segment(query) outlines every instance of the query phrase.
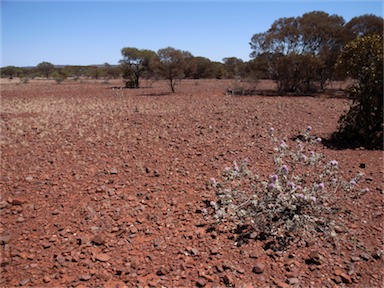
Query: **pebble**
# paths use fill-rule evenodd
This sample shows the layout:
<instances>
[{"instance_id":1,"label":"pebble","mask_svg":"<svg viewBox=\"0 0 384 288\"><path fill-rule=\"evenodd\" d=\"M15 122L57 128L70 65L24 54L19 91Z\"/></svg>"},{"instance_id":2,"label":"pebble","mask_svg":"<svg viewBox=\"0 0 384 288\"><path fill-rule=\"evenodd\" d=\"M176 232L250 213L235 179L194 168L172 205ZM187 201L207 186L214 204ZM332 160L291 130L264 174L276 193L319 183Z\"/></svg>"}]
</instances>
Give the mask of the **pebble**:
<instances>
[{"instance_id":1,"label":"pebble","mask_svg":"<svg viewBox=\"0 0 384 288\"><path fill-rule=\"evenodd\" d=\"M265 269L265 265L262 263L258 262L258 264L257 262L255 266L254 266L252 271L257 274L259 274L263 273Z\"/></svg>"},{"instance_id":2,"label":"pebble","mask_svg":"<svg viewBox=\"0 0 384 288\"><path fill-rule=\"evenodd\" d=\"M210 249L210 253L211 255L215 255L219 254L220 250L216 247L211 247Z\"/></svg>"},{"instance_id":3,"label":"pebble","mask_svg":"<svg viewBox=\"0 0 384 288\"><path fill-rule=\"evenodd\" d=\"M51 247L51 243L49 242L42 242L42 245L44 249L50 248Z\"/></svg>"},{"instance_id":4,"label":"pebble","mask_svg":"<svg viewBox=\"0 0 384 288\"><path fill-rule=\"evenodd\" d=\"M273 282L276 286L278 288L290 288L290 285L282 281L274 279Z\"/></svg>"},{"instance_id":5,"label":"pebble","mask_svg":"<svg viewBox=\"0 0 384 288\"><path fill-rule=\"evenodd\" d=\"M110 260L110 256L107 254L104 253L100 253L95 255L95 259L101 262L106 262Z\"/></svg>"},{"instance_id":6,"label":"pebble","mask_svg":"<svg viewBox=\"0 0 384 288\"><path fill-rule=\"evenodd\" d=\"M87 281L91 279L93 277L89 274L84 274L80 276L79 279L83 281Z\"/></svg>"},{"instance_id":7,"label":"pebble","mask_svg":"<svg viewBox=\"0 0 384 288\"><path fill-rule=\"evenodd\" d=\"M26 203L27 201L23 199L19 198L14 198L13 200L12 198L11 205L22 205Z\"/></svg>"},{"instance_id":8,"label":"pebble","mask_svg":"<svg viewBox=\"0 0 384 288\"><path fill-rule=\"evenodd\" d=\"M4 245L9 243L11 238L11 235L9 234L2 234L4 235L0 235L0 245Z\"/></svg>"},{"instance_id":9,"label":"pebble","mask_svg":"<svg viewBox=\"0 0 384 288\"><path fill-rule=\"evenodd\" d=\"M352 279L351 278L348 274L344 273L342 273L339 275L341 278L341 279L344 283L348 284L352 283Z\"/></svg>"},{"instance_id":10,"label":"pebble","mask_svg":"<svg viewBox=\"0 0 384 288\"><path fill-rule=\"evenodd\" d=\"M30 282L30 279L24 279L20 281L19 284L21 286L23 286Z\"/></svg>"},{"instance_id":11,"label":"pebble","mask_svg":"<svg viewBox=\"0 0 384 288\"><path fill-rule=\"evenodd\" d=\"M291 285L295 285L300 283L300 280L298 278L294 277L288 279L288 283Z\"/></svg>"},{"instance_id":12,"label":"pebble","mask_svg":"<svg viewBox=\"0 0 384 288\"><path fill-rule=\"evenodd\" d=\"M320 259L321 258L320 254L316 251L311 251L309 254L309 258L307 263L310 264L314 264L319 265L321 264Z\"/></svg>"},{"instance_id":13,"label":"pebble","mask_svg":"<svg viewBox=\"0 0 384 288\"><path fill-rule=\"evenodd\" d=\"M186 248L187 252L188 252L193 256L198 256L199 254L199 253L198 249L189 247Z\"/></svg>"},{"instance_id":14,"label":"pebble","mask_svg":"<svg viewBox=\"0 0 384 288\"><path fill-rule=\"evenodd\" d=\"M222 277L224 284L225 284L229 286L230 286L234 285L234 281L231 275L226 274Z\"/></svg>"},{"instance_id":15,"label":"pebble","mask_svg":"<svg viewBox=\"0 0 384 288\"><path fill-rule=\"evenodd\" d=\"M9 205L7 201L0 201L0 209L4 209L5 208Z\"/></svg>"},{"instance_id":16,"label":"pebble","mask_svg":"<svg viewBox=\"0 0 384 288\"><path fill-rule=\"evenodd\" d=\"M357 262L361 260L362 259L358 256L351 256L351 258L350 258L352 262Z\"/></svg>"},{"instance_id":17,"label":"pebble","mask_svg":"<svg viewBox=\"0 0 384 288\"><path fill-rule=\"evenodd\" d=\"M259 254L255 253L256 252L251 252L249 255L249 257L255 259L259 258Z\"/></svg>"},{"instance_id":18,"label":"pebble","mask_svg":"<svg viewBox=\"0 0 384 288\"><path fill-rule=\"evenodd\" d=\"M199 277L196 282L196 284L198 287L202 287L206 286L207 282L204 278L200 277Z\"/></svg>"},{"instance_id":19,"label":"pebble","mask_svg":"<svg viewBox=\"0 0 384 288\"><path fill-rule=\"evenodd\" d=\"M18 217L16 221L17 223L21 223L25 222L25 218L21 216L19 217Z\"/></svg>"},{"instance_id":20,"label":"pebble","mask_svg":"<svg viewBox=\"0 0 384 288\"><path fill-rule=\"evenodd\" d=\"M371 260L370 259L370 255L367 253L362 253L359 255L361 256L359 257L365 261Z\"/></svg>"},{"instance_id":21,"label":"pebble","mask_svg":"<svg viewBox=\"0 0 384 288\"><path fill-rule=\"evenodd\" d=\"M166 267L162 266L156 273L156 275L161 276L163 276L169 273L168 269Z\"/></svg>"},{"instance_id":22,"label":"pebble","mask_svg":"<svg viewBox=\"0 0 384 288\"><path fill-rule=\"evenodd\" d=\"M332 279L336 284L340 284L342 281L341 277L337 275L338 276L336 276L333 278Z\"/></svg>"},{"instance_id":23,"label":"pebble","mask_svg":"<svg viewBox=\"0 0 384 288\"><path fill-rule=\"evenodd\" d=\"M106 241L101 235L96 235L92 238L91 242L92 242L97 245L103 245L107 242Z\"/></svg>"}]
</instances>

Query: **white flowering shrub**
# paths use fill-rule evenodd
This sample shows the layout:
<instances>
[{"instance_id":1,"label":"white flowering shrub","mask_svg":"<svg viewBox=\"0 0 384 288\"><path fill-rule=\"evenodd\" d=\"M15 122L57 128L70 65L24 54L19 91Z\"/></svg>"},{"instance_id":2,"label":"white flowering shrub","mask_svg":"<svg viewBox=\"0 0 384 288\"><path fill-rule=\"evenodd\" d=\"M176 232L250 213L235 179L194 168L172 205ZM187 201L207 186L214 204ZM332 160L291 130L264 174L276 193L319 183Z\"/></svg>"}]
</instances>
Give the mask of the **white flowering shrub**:
<instances>
[{"instance_id":1,"label":"white flowering shrub","mask_svg":"<svg viewBox=\"0 0 384 288\"><path fill-rule=\"evenodd\" d=\"M352 181L346 181L341 178L339 171L339 165L336 160L326 161L323 154L316 152L316 147L322 140L310 135L312 128L308 127L304 134L296 139L295 147L291 147L283 140L279 140L275 137L273 128L268 132L275 147L273 159L274 171L267 179L262 179L249 169L249 160L244 160L239 163L235 161L231 167L227 167L223 172L221 181L212 178L210 182L216 190L217 200L210 203L214 211L214 219L219 222L224 222L232 227L247 226L251 225L261 239L274 239L282 245L287 245L293 238L308 239L313 237L315 233L322 232L328 236L335 236L334 226L342 225L334 211L333 204L337 202L337 190L342 189L350 192L357 187L357 182L363 177L360 172ZM368 191L363 189L362 193Z\"/></svg>"}]
</instances>

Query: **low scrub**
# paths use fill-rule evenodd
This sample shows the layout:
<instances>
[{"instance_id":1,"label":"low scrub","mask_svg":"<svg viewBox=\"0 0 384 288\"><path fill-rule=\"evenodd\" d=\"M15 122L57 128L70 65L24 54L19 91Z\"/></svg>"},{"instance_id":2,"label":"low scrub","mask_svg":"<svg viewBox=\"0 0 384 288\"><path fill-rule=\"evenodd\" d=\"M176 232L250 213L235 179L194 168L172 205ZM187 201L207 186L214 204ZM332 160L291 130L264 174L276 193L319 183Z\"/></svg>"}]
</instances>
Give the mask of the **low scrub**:
<instances>
[{"instance_id":1,"label":"low scrub","mask_svg":"<svg viewBox=\"0 0 384 288\"><path fill-rule=\"evenodd\" d=\"M357 191L357 183L362 176L361 172L353 179L349 181L342 179L338 162L335 160L327 161L321 153L316 152L316 146L320 144L321 139L310 135L311 126L296 140L296 147L290 147L286 141L276 139L272 127L270 131L271 140L275 147L273 156L274 172L265 179L263 179L249 169L249 161L234 162L232 166L224 169L221 182L212 178L211 183L216 190L217 200L210 203L216 223L225 223L225 227L239 231L239 227L249 227L257 234L257 238L267 241L268 247L273 246L277 249L284 250L294 239L311 240L318 232L330 238L336 237L335 228L343 225L342 221L336 213L334 207L337 202L337 190L342 189L357 197L362 193L366 193L368 189Z\"/></svg>"}]
</instances>

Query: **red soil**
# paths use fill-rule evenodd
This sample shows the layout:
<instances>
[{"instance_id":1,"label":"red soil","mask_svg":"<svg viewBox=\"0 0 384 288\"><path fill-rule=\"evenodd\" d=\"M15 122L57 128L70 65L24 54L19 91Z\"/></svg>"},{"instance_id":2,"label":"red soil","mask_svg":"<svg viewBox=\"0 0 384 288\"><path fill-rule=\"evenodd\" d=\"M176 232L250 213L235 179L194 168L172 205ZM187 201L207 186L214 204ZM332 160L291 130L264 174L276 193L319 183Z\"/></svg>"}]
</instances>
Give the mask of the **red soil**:
<instances>
[{"instance_id":1,"label":"red soil","mask_svg":"<svg viewBox=\"0 0 384 288\"><path fill-rule=\"evenodd\" d=\"M343 194L341 214L347 224L337 235L339 245L335 246L320 235L311 243L281 251L263 250L263 241L253 240L239 247L235 246L232 232L209 229L212 219L201 213L206 201L216 200L215 191L206 184L211 177L219 178L223 169L234 161L249 158L252 166L261 176L271 173L271 148L267 130L273 126L278 136L292 138L311 125L316 136L327 138L336 129L339 116L348 109L348 100L321 95L314 97L229 97L224 94L231 82L222 80L188 80L177 86L175 94L170 94L165 83L156 81L151 87L130 90L112 88L123 85L119 82L109 84L64 82L60 85L53 83L3 84L1 88L1 160L0 211L1 287L27 286L36 287L176 287L206 286L267 287L380 287L383 283L383 151L320 148L328 160L338 160L346 178L352 178L359 170L365 174L361 186L370 188L369 192L356 199Z\"/></svg>"}]
</instances>

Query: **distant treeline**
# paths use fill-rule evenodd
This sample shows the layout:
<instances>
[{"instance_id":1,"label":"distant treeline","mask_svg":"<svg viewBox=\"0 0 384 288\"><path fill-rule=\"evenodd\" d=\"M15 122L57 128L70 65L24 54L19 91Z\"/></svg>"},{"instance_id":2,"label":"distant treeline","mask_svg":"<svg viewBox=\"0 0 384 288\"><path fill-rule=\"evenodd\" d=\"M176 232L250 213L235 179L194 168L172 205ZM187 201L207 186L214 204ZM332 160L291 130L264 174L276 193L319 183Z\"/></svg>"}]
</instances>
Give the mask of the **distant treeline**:
<instances>
[{"instance_id":1,"label":"distant treeline","mask_svg":"<svg viewBox=\"0 0 384 288\"><path fill-rule=\"evenodd\" d=\"M11 78L15 77L26 78L44 77L51 78L61 81L69 78L76 79L83 77L98 79L112 79L123 78L127 88L139 88L139 80L147 78L160 78L169 80L172 91L174 82L184 78L191 79L212 78L223 79L271 79L276 81L279 93L285 94L290 93L294 94L309 93L321 90L325 87L326 82L332 80L340 80L348 76L342 69L335 69L339 57L346 45L358 37L374 35L383 36L383 18L373 15L364 15L351 19L347 24L341 16L328 14L320 11L314 11L298 17L280 18L274 22L267 31L253 35L250 40L251 60L247 61L234 57L224 58L222 62L214 62L207 58L193 55L188 51L184 51L169 47L154 51L132 47L125 47L121 49L122 58L117 66L108 64L85 66L56 66L48 62L39 63L36 67L20 67L8 66L1 69L1 78Z\"/></svg>"}]
</instances>

